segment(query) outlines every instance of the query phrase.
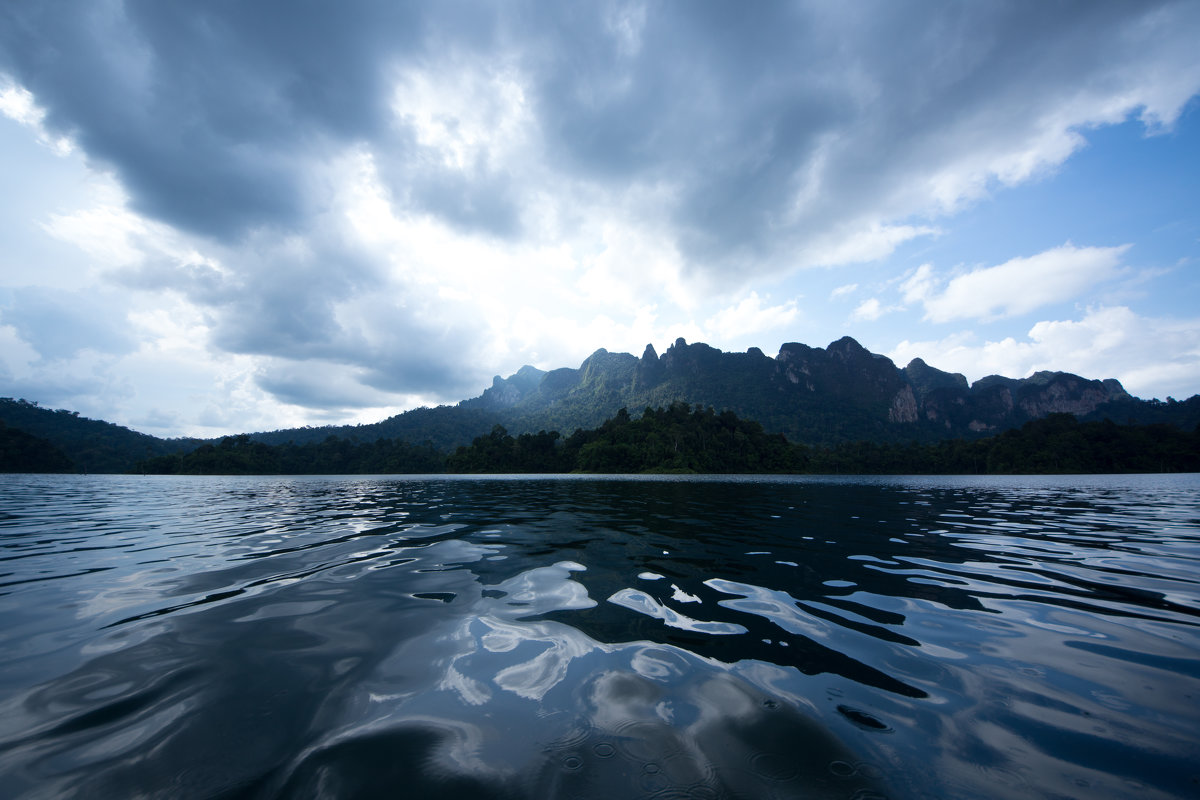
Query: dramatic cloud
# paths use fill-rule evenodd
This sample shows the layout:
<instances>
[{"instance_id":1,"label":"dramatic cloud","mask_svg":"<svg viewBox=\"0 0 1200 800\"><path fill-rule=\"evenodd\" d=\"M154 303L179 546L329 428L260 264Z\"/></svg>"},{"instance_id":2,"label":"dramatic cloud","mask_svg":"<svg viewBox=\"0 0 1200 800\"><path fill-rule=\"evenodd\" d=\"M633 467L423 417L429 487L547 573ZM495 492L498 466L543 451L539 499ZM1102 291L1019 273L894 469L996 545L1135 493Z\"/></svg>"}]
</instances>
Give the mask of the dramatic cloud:
<instances>
[{"instance_id":1,"label":"dramatic cloud","mask_svg":"<svg viewBox=\"0 0 1200 800\"><path fill-rule=\"evenodd\" d=\"M574 364L597 347L632 350L681 335L739 349L754 334L829 342L856 325L914 324L889 295L897 290L931 322L1004 319L1073 299L1118 274L1125 256L1151 252L1140 238L1099 239L1069 231L946 262L914 252L956 246L960 218L1006 192L1050 182L1107 126L1136 125L1141 132L1169 140L1200 87L1200 6L1190 2L761 4L601 2L411 3L359 0L330 4L101 0L85 4L16 0L0 9L0 147L13 154L9 191L0 196L4 298L0 365L12 375L57 361L62 386L102 384L104 398L143 396L126 418L172 419L171 402L138 388L148 359L190 359L260 418L334 419L458 399L526 362L548 367ZM188 350L150 320L168 306L188 321ZM1191 255L1194 238L1141 267L1168 269ZM866 299L849 313L804 298L846 298L859 290ZM222 409L218 396L199 391L185 402ZM951 273L950 264L997 264ZM78 360L88 350L108 361Z\"/></svg>"},{"instance_id":2,"label":"dramatic cloud","mask_svg":"<svg viewBox=\"0 0 1200 800\"><path fill-rule=\"evenodd\" d=\"M68 155L74 147L66 136L52 137L44 127L45 111L36 105L32 93L20 86L14 85L10 79L0 76L0 114L5 116L33 130L39 142L61 155Z\"/></svg>"},{"instance_id":3,"label":"dramatic cloud","mask_svg":"<svg viewBox=\"0 0 1200 800\"><path fill-rule=\"evenodd\" d=\"M604 194L657 185L667 192L657 218L693 263L770 269L786 247L817 263L871 260L932 228L898 223L916 213L937 215L984 194L992 183L1013 184L1061 162L1084 143L1078 129L1138 114L1153 125L1169 125L1200 82L1187 29L1198 13L1186 4L1131 7L1109 3L1025 4L932 11L886 4L834 10L823 4L771 4L749 11L717 4L591 5L581 9L541 2L500 16L487 7L354 2L327 9L263 3L171 4L109 1L66 9L55 3L13 4L6 11L5 66L46 109L45 125L73 136L91 157L116 169L137 210L191 231L228 237L263 226L296 226L320 204L307 165L363 142L380 151L395 202L470 230L512 236L539 192L589 188Z\"/></svg>"}]
</instances>

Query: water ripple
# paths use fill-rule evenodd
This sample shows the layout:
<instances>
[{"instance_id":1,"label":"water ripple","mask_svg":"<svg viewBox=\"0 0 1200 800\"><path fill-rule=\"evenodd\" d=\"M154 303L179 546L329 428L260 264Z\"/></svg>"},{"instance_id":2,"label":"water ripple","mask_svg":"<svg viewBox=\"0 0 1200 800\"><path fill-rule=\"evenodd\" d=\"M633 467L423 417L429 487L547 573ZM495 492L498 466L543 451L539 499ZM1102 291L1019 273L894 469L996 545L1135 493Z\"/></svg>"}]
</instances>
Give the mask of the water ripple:
<instances>
[{"instance_id":1,"label":"water ripple","mask_svg":"<svg viewBox=\"0 0 1200 800\"><path fill-rule=\"evenodd\" d=\"M395 790L489 797L742 797L1181 797L1195 794L1200 760L1200 478L1193 476L968 479L608 478L143 478L123 476L3 476L0 483L0 782L6 796L376 797Z\"/></svg>"}]
</instances>

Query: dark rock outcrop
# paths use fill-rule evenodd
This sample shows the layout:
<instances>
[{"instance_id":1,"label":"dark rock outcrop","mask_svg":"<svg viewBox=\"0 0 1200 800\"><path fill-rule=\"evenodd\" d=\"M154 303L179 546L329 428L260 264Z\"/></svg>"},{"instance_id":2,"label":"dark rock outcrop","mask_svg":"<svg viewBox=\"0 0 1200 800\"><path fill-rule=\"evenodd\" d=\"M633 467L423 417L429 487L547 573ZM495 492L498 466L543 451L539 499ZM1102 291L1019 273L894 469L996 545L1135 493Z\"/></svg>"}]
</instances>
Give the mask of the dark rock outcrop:
<instances>
[{"instance_id":1,"label":"dark rock outcrop","mask_svg":"<svg viewBox=\"0 0 1200 800\"><path fill-rule=\"evenodd\" d=\"M514 376L505 382L498 379L483 397L493 396L492 407L505 409L504 424L511 430L561 429L566 431L599 423L622 407L635 411L679 401L730 410L798 441L826 444L849 439L920 440L988 433L1019 426L1027 421L1063 411L1085 417L1114 402L1134 402L1116 380L1097 381L1062 372L1040 372L1023 380L991 375L970 386L963 375L939 370L916 358L901 370L885 356L872 353L848 336L819 349L797 342L784 343L773 360L754 347L743 353L729 353L678 338L661 356L648 344L640 358L598 349L576 370L557 370L544 374L536 389Z\"/></svg>"}]
</instances>

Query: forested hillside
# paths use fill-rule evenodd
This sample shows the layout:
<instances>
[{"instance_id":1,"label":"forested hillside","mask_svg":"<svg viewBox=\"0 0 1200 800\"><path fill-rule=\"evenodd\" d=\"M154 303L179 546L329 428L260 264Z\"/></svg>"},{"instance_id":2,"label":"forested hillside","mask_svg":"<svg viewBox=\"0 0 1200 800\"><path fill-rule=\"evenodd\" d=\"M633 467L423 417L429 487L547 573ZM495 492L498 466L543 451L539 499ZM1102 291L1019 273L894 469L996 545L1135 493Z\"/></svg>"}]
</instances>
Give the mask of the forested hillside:
<instances>
[{"instance_id":1,"label":"forested hillside","mask_svg":"<svg viewBox=\"0 0 1200 800\"><path fill-rule=\"evenodd\" d=\"M370 442L356 442L331 436L319 443L268 445L243 434L224 438L217 444L205 444L188 453L159 456L140 462L137 466L139 471L152 474L410 474L444 471L445 456L428 445L411 445L405 442L383 439Z\"/></svg>"},{"instance_id":2,"label":"forested hillside","mask_svg":"<svg viewBox=\"0 0 1200 800\"><path fill-rule=\"evenodd\" d=\"M48 441L21 430L9 427L0 419L0 473L53 473L76 472L75 465L60 449Z\"/></svg>"},{"instance_id":3,"label":"forested hillside","mask_svg":"<svg viewBox=\"0 0 1200 800\"><path fill-rule=\"evenodd\" d=\"M925 445L865 442L847 443L813 452L807 468L812 472L851 474L1074 474L1200 472L1200 426L1189 433L1167 424L1137 425L1118 425L1110 421L1080 422L1070 414L1055 414L995 436L975 440L953 439Z\"/></svg>"},{"instance_id":4,"label":"forested hillside","mask_svg":"<svg viewBox=\"0 0 1200 800\"><path fill-rule=\"evenodd\" d=\"M767 434L758 423L741 420L734 414L676 404L666 409L648 409L637 419L623 411L593 431L577 431L563 441L556 431L510 436L501 426L446 459L450 471L511 473L577 471L603 473L650 472L872 474L1074 474L1200 471L1200 427L1188 433L1169 425L1127 426L1110 422L1079 422L1070 414L1056 414L1026 423L1022 428L981 439L902 444L866 442L846 443L830 448L813 448L788 442L779 434Z\"/></svg>"},{"instance_id":5,"label":"forested hillside","mask_svg":"<svg viewBox=\"0 0 1200 800\"><path fill-rule=\"evenodd\" d=\"M489 435L477 438L469 447L461 447L447 459L448 470L455 472L485 472L504 473L576 471L602 473L679 472L721 474L799 472L806 466L805 448L792 445L780 434L768 435L757 422L741 420L730 410L721 413L677 403L667 408L647 409L636 419L624 409L594 430L578 430L564 440L555 432L510 436L502 426L496 426Z\"/></svg>"},{"instance_id":6,"label":"forested hillside","mask_svg":"<svg viewBox=\"0 0 1200 800\"><path fill-rule=\"evenodd\" d=\"M578 430L564 438L557 430L511 435L501 424L447 456L429 445L415 445L393 440L358 442L331 437L320 443L269 445L243 434L202 446L191 452L150 458L136 465L140 471L161 474L400 474L448 472L467 473L656 473L1027 474L1048 474L1200 471L1200 427L1188 433L1170 425L1129 426L1106 422L1079 422L1070 414L1055 414L992 437L921 444L859 442L818 449L789 442L782 435L767 433L759 423L742 419L732 412L677 403L666 408L647 408L637 417L624 410L592 430Z\"/></svg>"},{"instance_id":7,"label":"forested hillside","mask_svg":"<svg viewBox=\"0 0 1200 800\"><path fill-rule=\"evenodd\" d=\"M193 449L200 444L199 440L179 439L165 440L110 423L79 416L78 412L42 408L36 402L0 397L0 422L47 442L73 461L74 471L91 472L133 472L137 462L153 456Z\"/></svg>"}]
</instances>

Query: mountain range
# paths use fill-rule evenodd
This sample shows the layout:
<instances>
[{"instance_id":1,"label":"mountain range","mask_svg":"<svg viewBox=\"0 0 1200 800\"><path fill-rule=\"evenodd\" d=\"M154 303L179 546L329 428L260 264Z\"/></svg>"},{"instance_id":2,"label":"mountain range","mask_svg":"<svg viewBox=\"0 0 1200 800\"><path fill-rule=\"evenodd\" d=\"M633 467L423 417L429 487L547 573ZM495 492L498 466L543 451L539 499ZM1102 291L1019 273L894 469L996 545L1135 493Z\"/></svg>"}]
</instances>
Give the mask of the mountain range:
<instances>
[{"instance_id":1,"label":"mountain range","mask_svg":"<svg viewBox=\"0 0 1200 800\"><path fill-rule=\"evenodd\" d=\"M1114 379L1094 380L1063 372L1038 372L1022 380L993 375L970 384L962 374L941 371L916 358L901 369L885 356L872 353L848 336L819 349L798 343L785 343L773 359L754 347L745 352L723 352L708 345L679 339L660 355L648 344L641 357L598 349L578 367L544 371L527 365L506 378L497 375L483 394L451 406L415 409L369 425L253 433L253 438L274 444L333 434L361 439L392 438L431 443L443 450L460 445L500 424L513 434L543 430L571 431L596 427L625 407L632 413L682 402L734 412L740 417L760 422L768 432L784 434L791 441L821 446L859 440L889 442L983 436L1010 429L1052 413L1070 413L1082 420L1108 418L1119 423L1167 422L1189 430L1200 422L1200 395L1183 402L1135 399Z\"/></svg>"},{"instance_id":2,"label":"mountain range","mask_svg":"<svg viewBox=\"0 0 1200 800\"><path fill-rule=\"evenodd\" d=\"M1021 380L994 375L969 383L963 375L942 371L916 358L901 369L885 356L870 352L853 339L845 336L824 348L785 343L773 359L754 347L745 352L724 352L705 344L678 339L660 356L650 344L641 356L598 349L578 367L544 371L527 365L506 378L497 375L483 394L452 405L414 409L372 424L298 428L252 433L249 438L269 444L321 442L331 436L364 442L389 439L428 444L447 452L500 425L513 435L555 430L567 435L576 429L593 429L625 408L633 414L679 402L733 412L795 442L826 447L849 441L904 442L980 437L1011 429L1053 413L1073 413L1080 421L1109 419L1118 423L1167 423L1189 431L1200 425L1200 394L1182 402L1139 399L1130 395L1116 379L1094 380L1063 372L1038 372ZM87 471L117 471L149 456L191 450L204 442L194 439L160 439L64 411L48 411L31 402L0 400L0 422L51 442Z\"/></svg>"}]
</instances>

